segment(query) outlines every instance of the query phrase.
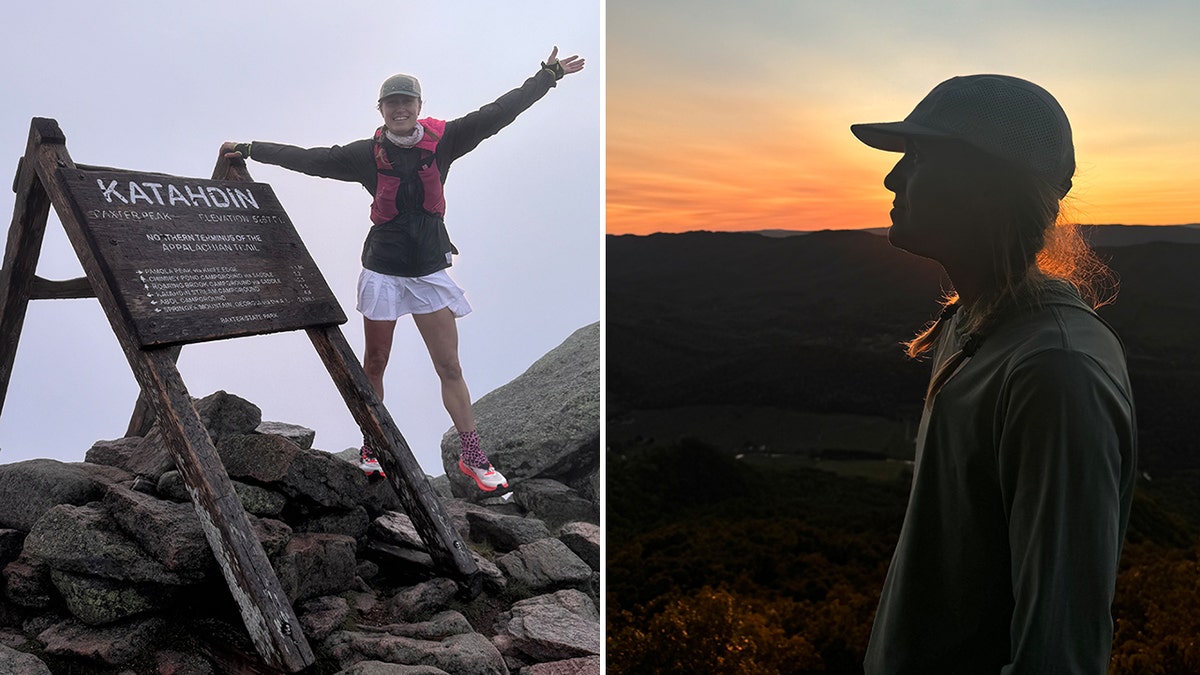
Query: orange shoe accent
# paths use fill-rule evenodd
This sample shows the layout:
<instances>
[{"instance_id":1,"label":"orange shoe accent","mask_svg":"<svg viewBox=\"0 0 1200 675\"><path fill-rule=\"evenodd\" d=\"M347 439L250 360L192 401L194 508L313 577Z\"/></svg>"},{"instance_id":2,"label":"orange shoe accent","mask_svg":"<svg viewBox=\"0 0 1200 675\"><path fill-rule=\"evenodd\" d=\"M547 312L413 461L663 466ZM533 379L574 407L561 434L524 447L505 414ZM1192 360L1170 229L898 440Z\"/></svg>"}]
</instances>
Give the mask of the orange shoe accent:
<instances>
[{"instance_id":1,"label":"orange shoe accent","mask_svg":"<svg viewBox=\"0 0 1200 675\"><path fill-rule=\"evenodd\" d=\"M460 458L458 466L462 473L473 479L479 488L484 491L490 492L495 490L497 486L490 486L484 483L478 475L471 468L466 466ZM489 466L484 475L494 473L494 470ZM507 488L508 482L504 482L500 485Z\"/></svg>"}]
</instances>

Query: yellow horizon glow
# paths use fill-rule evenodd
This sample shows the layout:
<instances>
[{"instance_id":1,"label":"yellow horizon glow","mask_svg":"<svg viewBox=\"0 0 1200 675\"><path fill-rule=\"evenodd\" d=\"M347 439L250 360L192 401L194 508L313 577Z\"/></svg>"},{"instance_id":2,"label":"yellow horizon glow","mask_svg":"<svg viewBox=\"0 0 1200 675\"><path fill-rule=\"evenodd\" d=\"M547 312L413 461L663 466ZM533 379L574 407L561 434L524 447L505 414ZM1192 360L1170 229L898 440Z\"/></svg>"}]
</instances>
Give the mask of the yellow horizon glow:
<instances>
[{"instance_id":1,"label":"yellow horizon glow","mask_svg":"<svg viewBox=\"0 0 1200 675\"><path fill-rule=\"evenodd\" d=\"M606 229L609 234L642 234L704 230L720 231L858 229L890 226L888 214L893 196L881 182L899 156L863 146L849 133L848 122L838 128L827 120L809 119L809 124L763 137L753 135L723 144L688 137L699 133L685 125L624 124L621 108L610 104L608 115ZM1130 154L1089 147L1086 136L1075 144L1079 164L1068 203L1073 219L1085 224L1180 225L1200 223L1196 185L1200 176L1192 156L1180 152ZM838 141L832 138L838 131L846 137Z\"/></svg>"},{"instance_id":2,"label":"yellow horizon glow","mask_svg":"<svg viewBox=\"0 0 1200 675\"><path fill-rule=\"evenodd\" d=\"M1191 129L1200 101L1200 89L1180 86L1200 63L1176 41L1162 40L1158 25L1144 12L1088 15L1089 24L1072 31L1051 30L1040 40L1014 45L1004 27L1043 25L1024 22L1042 11L1032 4L1016 13L965 9L952 5L897 25L861 8L760 3L757 14L705 2L719 17L673 12L665 6L610 2L606 133L607 233L646 234L657 232L887 228L892 195L881 182L900 156L866 147L849 133L851 123L901 120L935 84L953 75L977 72L1012 73L1043 85L1061 101L1072 123L1078 168L1066 210L1080 224L1181 225L1199 223L1200 139ZM949 16L971 28L952 44L914 45L910 38ZM1136 51L1115 56L1104 36L1123 32L1156 61ZM652 29L655 21L668 21L681 32L673 37Z\"/></svg>"}]
</instances>

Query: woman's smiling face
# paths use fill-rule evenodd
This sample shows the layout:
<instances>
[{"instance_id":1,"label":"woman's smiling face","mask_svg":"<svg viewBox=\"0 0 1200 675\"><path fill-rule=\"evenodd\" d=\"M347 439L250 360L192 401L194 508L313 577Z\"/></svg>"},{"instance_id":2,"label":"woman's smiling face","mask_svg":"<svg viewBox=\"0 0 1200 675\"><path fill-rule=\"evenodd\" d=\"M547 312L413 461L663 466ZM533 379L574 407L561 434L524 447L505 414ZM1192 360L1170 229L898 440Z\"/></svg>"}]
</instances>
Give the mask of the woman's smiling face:
<instances>
[{"instance_id":1,"label":"woman's smiling face","mask_svg":"<svg viewBox=\"0 0 1200 675\"><path fill-rule=\"evenodd\" d=\"M380 103L380 111L383 118L385 127L394 134L400 136L407 136L415 129L421 108L421 101L418 97L399 94L394 94L383 99Z\"/></svg>"}]
</instances>

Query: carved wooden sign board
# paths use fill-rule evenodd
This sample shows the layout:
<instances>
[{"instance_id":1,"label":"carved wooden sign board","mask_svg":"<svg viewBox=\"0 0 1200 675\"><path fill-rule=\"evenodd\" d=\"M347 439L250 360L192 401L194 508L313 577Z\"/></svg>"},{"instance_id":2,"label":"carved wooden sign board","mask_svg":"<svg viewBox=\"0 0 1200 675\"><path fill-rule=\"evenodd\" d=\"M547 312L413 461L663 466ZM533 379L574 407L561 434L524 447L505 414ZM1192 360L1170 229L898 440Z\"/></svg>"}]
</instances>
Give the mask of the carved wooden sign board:
<instances>
[{"instance_id":1,"label":"carved wooden sign board","mask_svg":"<svg viewBox=\"0 0 1200 675\"><path fill-rule=\"evenodd\" d=\"M304 328L367 441L374 447L387 477L439 569L472 598L482 590L482 575L391 416L376 395L337 324L347 321L269 185L252 182L242 162L219 158L211 180L76 165L65 148L65 137L53 119L35 118L13 185L16 198L0 273L0 412L5 400L29 300L39 299L98 298L142 391L127 436L144 436L152 422L185 482L208 542L264 667L253 664L245 672L297 672L311 667L315 659L293 610L250 523L175 364L182 344ZM54 282L35 275L50 207L55 209L87 277ZM242 667L226 664L224 671L242 673Z\"/></svg>"},{"instance_id":2,"label":"carved wooden sign board","mask_svg":"<svg viewBox=\"0 0 1200 675\"><path fill-rule=\"evenodd\" d=\"M202 341L344 323L347 319L268 184L194 179L154 174L88 170L58 169L91 248L108 282L117 290L118 305L141 347Z\"/></svg>"}]
</instances>

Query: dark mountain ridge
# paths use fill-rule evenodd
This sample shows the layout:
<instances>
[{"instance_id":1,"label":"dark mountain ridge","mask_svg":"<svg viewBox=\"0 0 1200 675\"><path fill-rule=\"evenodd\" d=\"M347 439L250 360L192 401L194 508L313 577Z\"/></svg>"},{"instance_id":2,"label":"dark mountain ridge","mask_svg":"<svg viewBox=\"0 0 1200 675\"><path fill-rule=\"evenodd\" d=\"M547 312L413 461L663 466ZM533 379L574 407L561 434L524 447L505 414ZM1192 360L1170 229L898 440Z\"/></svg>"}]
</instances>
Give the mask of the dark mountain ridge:
<instances>
[{"instance_id":1,"label":"dark mountain ridge","mask_svg":"<svg viewBox=\"0 0 1200 675\"><path fill-rule=\"evenodd\" d=\"M814 412L850 412L905 419L917 416L929 365L907 359L899 345L935 315L948 281L938 264L893 249L883 236L865 231L818 231L799 236L704 232L607 237L607 388L610 416L635 408L662 408L709 403L767 405ZM1094 226L1086 233L1093 242L1110 242L1096 248L1121 280L1116 302L1099 310L1125 341L1138 410L1142 468L1156 470L1200 467L1193 439L1200 413L1200 286L1195 273L1200 261L1200 229L1190 226L1125 229L1119 226Z\"/></svg>"}]
</instances>

